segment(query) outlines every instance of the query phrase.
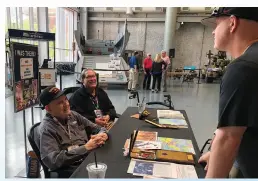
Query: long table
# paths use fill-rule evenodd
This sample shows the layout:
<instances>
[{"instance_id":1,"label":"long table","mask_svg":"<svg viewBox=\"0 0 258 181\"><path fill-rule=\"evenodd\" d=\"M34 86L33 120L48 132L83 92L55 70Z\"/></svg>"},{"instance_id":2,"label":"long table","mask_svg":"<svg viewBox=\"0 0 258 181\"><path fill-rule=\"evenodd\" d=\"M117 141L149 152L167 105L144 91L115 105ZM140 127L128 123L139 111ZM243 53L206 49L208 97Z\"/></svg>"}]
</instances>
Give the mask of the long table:
<instances>
[{"instance_id":1,"label":"long table","mask_svg":"<svg viewBox=\"0 0 258 181\"><path fill-rule=\"evenodd\" d=\"M186 112L183 110L179 110L185 117L188 124L188 128L178 129L168 129L158 128L151 125L147 123L142 120L138 120L129 116L137 113L138 109L135 107L128 107L118 120L117 122L110 131L110 139L103 147L96 149L97 160L106 164L108 168L106 172L106 178L133 178L137 177L127 173L127 170L129 166L130 160L128 157L123 157L123 149L126 139L130 138L130 134L137 129L144 131L154 131L158 132L158 137L166 137L192 140L196 155L195 158L195 167L197 174L199 178L203 178L205 176L205 172L202 166L198 164L198 160L200 156L200 152L189 121ZM87 164L94 162L94 154L90 153L88 156L75 171L71 176L71 178L88 178L88 174L86 170ZM146 109L151 113L151 117L155 117L157 114L157 109L150 108Z\"/></svg>"}]
</instances>

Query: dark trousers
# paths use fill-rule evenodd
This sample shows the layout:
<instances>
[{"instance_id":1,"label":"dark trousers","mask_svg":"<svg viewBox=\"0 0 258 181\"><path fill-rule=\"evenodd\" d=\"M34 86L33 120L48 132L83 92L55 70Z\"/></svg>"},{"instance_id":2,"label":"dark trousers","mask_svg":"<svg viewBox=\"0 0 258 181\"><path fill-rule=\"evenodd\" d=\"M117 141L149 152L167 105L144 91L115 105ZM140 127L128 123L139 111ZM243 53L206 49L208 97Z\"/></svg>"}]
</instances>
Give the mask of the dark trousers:
<instances>
[{"instance_id":1,"label":"dark trousers","mask_svg":"<svg viewBox=\"0 0 258 181\"><path fill-rule=\"evenodd\" d=\"M61 168L60 168L57 170L54 171L57 172L58 176L58 178L69 178L78 167L80 165L70 165L72 166Z\"/></svg>"},{"instance_id":2,"label":"dark trousers","mask_svg":"<svg viewBox=\"0 0 258 181\"><path fill-rule=\"evenodd\" d=\"M162 73L160 74L154 74L153 77L152 89L155 89L156 82L157 80L157 88L160 92L161 88L161 85Z\"/></svg>"},{"instance_id":3,"label":"dark trousers","mask_svg":"<svg viewBox=\"0 0 258 181\"><path fill-rule=\"evenodd\" d=\"M148 90L150 88L151 78L150 70L149 69L145 69L146 75L145 73L143 84L143 89L147 88ZM146 87L146 83L147 81L147 85Z\"/></svg>"}]
</instances>

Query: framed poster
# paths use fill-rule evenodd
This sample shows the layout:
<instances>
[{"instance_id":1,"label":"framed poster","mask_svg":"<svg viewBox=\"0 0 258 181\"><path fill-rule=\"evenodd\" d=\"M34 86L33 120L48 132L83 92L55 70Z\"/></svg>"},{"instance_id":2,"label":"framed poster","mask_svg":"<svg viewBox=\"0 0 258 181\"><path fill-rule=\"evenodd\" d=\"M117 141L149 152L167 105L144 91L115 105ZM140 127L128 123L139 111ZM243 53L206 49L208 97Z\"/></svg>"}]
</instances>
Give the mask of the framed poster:
<instances>
[{"instance_id":1,"label":"framed poster","mask_svg":"<svg viewBox=\"0 0 258 181\"><path fill-rule=\"evenodd\" d=\"M13 71L14 98L14 111L17 112L21 111L38 104L39 103L38 98L39 91L38 86L39 88L38 81L38 70L39 72L38 63L38 47L34 45L11 42L12 55Z\"/></svg>"}]
</instances>

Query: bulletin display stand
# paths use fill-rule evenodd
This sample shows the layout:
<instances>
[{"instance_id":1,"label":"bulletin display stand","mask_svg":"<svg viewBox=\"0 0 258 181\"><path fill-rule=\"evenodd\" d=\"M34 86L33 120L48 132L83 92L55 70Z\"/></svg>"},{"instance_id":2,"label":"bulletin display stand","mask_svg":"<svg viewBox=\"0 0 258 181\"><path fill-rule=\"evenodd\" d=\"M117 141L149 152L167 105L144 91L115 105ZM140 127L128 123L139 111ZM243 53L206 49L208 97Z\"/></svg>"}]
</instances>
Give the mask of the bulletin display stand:
<instances>
[{"instance_id":1,"label":"bulletin display stand","mask_svg":"<svg viewBox=\"0 0 258 181\"><path fill-rule=\"evenodd\" d=\"M8 32L6 40L6 47L9 52L8 60L6 60L9 66L10 72L9 79L12 84L8 86L12 86L14 97L14 111L15 113L23 111L24 136L25 148L25 164L27 161L27 148L26 119L25 114L26 109L31 108L32 125L34 125L34 119L33 106L39 104L38 97L43 87L51 84L55 84L56 80L55 57L55 33L40 32L20 30L14 29L8 29ZM43 69L39 68L39 64L38 57L39 57L38 46L31 44L20 43L13 41L18 39L28 40L35 41L43 41L47 42L47 59L49 59L49 42L52 41L53 45L54 53L53 68L45 68Z\"/></svg>"}]
</instances>

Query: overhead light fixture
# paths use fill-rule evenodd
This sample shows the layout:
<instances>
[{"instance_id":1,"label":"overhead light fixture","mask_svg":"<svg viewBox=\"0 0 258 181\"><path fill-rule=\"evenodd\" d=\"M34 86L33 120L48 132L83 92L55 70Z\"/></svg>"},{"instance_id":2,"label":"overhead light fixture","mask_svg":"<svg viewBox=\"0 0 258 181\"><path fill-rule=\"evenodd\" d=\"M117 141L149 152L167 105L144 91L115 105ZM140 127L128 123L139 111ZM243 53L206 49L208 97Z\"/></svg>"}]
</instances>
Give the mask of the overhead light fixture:
<instances>
[{"instance_id":1,"label":"overhead light fixture","mask_svg":"<svg viewBox=\"0 0 258 181\"><path fill-rule=\"evenodd\" d=\"M183 23L185 22L181 22L181 25L185 24Z\"/></svg>"}]
</instances>

